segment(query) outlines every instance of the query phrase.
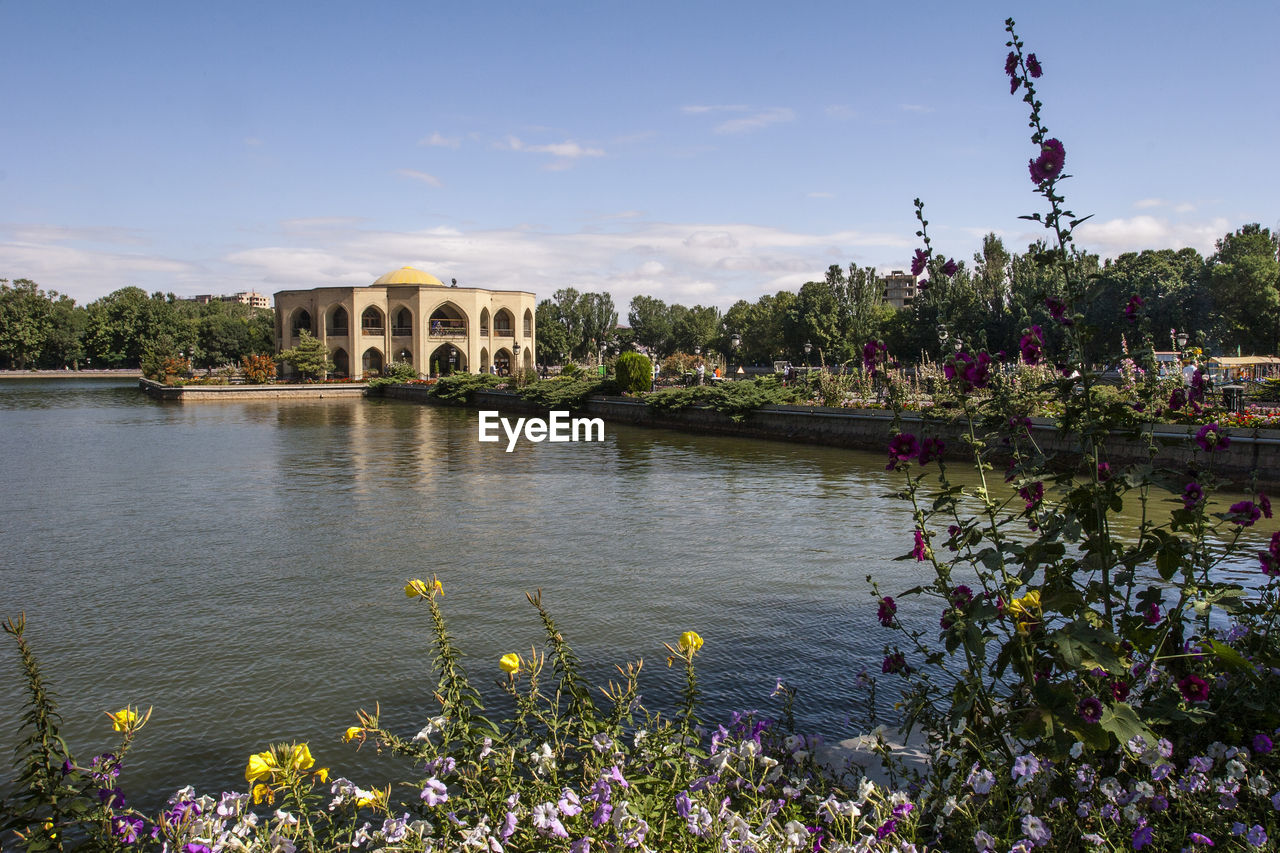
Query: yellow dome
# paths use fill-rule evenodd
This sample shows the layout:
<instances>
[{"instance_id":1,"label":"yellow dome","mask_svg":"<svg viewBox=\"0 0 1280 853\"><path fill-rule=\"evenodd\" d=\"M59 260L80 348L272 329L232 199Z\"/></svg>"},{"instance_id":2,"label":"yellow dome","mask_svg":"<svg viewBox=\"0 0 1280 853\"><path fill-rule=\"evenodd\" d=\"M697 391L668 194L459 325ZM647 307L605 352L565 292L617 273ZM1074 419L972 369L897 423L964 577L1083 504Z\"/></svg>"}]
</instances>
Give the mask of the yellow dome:
<instances>
[{"instance_id":1,"label":"yellow dome","mask_svg":"<svg viewBox=\"0 0 1280 853\"><path fill-rule=\"evenodd\" d=\"M397 270L387 273L376 280L372 285L423 285L444 286L440 280L429 274L410 266L405 266Z\"/></svg>"}]
</instances>

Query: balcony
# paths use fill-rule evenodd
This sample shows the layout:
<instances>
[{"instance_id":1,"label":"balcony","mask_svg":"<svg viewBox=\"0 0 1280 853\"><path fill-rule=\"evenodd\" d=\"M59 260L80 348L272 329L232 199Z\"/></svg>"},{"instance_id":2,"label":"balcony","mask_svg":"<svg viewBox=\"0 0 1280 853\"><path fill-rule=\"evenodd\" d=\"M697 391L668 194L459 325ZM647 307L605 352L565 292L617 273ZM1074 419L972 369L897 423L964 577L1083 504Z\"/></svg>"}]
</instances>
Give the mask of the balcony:
<instances>
[{"instance_id":1,"label":"balcony","mask_svg":"<svg viewBox=\"0 0 1280 853\"><path fill-rule=\"evenodd\" d=\"M413 333L412 326L393 326L391 332L393 337L411 337Z\"/></svg>"},{"instance_id":2,"label":"balcony","mask_svg":"<svg viewBox=\"0 0 1280 853\"><path fill-rule=\"evenodd\" d=\"M362 334L369 336L382 336L385 332L384 328L380 326L366 326L362 328Z\"/></svg>"},{"instance_id":3,"label":"balcony","mask_svg":"<svg viewBox=\"0 0 1280 853\"><path fill-rule=\"evenodd\" d=\"M430 337L461 337L465 338L467 334L466 321L459 319L434 319L430 321L429 332Z\"/></svg>"},{"instance_id":4,"label":"balcony","mask_svg":"<svg viewBox=\"0 0 1280 853\"><path fill-rule=\"evenodd\" d=\"M341 327L331 327L326 329L326 335L330 337L334 337L347 336L349 333L348 327L343 326Z\"/></svg>"},{"instance_id":5,"label":"balcony","mask_svg":"<svg viewBox=\"0 0 1280 853\"><path fill-rule=\"evenodd\" d=\"M509 328L494 328L494 337L500 337L515 338L514 330Z\"/></svg>"}]
</instances>

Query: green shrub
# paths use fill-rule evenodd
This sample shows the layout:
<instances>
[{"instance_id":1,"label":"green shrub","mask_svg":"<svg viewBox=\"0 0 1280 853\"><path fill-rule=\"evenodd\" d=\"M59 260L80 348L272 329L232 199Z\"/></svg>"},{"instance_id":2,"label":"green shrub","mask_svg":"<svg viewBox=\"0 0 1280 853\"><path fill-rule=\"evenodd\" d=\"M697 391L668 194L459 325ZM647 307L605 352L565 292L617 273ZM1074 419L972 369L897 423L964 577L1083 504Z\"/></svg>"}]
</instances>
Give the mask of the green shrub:
<instances>
[{"instance_id":1,"label":"green shrub","mask_svg":"<svg viewBox=\"0 0 1280 853\"><path fill-rule=\"evenodd\" d=\"M615 365L616 380L619 390L623 393L638 393L650 390L652 383L652 364L648 356L635 352L623 352L617 359Z\"/></svg>"}]
</instances>

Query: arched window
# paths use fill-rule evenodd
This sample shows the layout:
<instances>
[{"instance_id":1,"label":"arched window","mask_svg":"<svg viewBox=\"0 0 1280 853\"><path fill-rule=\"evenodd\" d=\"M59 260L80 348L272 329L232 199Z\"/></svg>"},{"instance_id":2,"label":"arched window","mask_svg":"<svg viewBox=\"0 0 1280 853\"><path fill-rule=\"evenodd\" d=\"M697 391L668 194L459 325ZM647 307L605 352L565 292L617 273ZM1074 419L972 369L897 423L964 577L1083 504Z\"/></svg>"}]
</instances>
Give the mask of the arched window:
<instances>
[{"instance_id":1,"label":"arched window","mask_svg":"<svg viewBox=\"0 0 1280 853\"><path fill-rule=\"evenodd\" d=\"M300 309L293 315L292 328L292 335L296 337L303 331L312 332L312 321L310 313L305 309Z\"/></svg>"},{"instance_id":2,"label":"arched window","mask_svg":"<svg viewBox=\"0 0 1280 853\"><path fill-rule=\"evenodd\" d=\"M340 336L348 334L348 327L349 323L347 310L342 306L338 306L331 313L326 335L333 336Z\"/></svg>"},{"instance_id":3,"label":"arched window","mask_svg":"<svg viewBox=\"0 0 1280 853\"><path fill-rule=\"evenodd\" d=\"M504 308L499 310L494 316L493 320L494 326L494 335L501 337L514 337L514 319L510 311Z\"/></svg>"},{"instance_id":4,"label":"arched window","mask_svg":"<svg viewBox=\"0 0 1280 853\"><path fill-rule=\"evenodd\" d=\"M532 337L533 321L533 316L531 310L525 309L523 321L523 336L526 338Z\"/></svg>"},{"instance_id":5,"label":"arched window","mask_svg":"<svg viewBox=\"0 0 1280 853\"><path fill-rule=\"evenodd\" d=\"M402 307L395 313L395 320L392 330L392 334L398 336L408 336L412 335L412 312L407 308Z\"/></svg>"},{"instance_id":6,"label":"arched window","mask_svg":"<svg viewBox=\"0 0 1280 853\"><path fill-rule=\"evenodd\" d=\"M485 337L489 336L490 316L488 309L484 308L481 313L480 320L480 336Z\"/></svg>"},{"instance_id":7,"label":"arched window","mask_svg":"<svg viewBox=\"0 0 1280 853\"><path fill-rule=\"evenodd\" d=\"M428 327L430 337L465 337L467 333L467 324L465 316L458 308L450 303L446 303L436 308L430 315Z\"/></svg>"},{"instance_id":8,"label":"arched window","mask_svg":"<svg viewBox=\"0 0 1280 853\"><path fill-rule=\"evenodd\" d=\"M361 321L361 325L363 333L368 335L381 334L384 332L382 311L373 306L369 306L362 314Z\"/></svg>"}]
</instances>

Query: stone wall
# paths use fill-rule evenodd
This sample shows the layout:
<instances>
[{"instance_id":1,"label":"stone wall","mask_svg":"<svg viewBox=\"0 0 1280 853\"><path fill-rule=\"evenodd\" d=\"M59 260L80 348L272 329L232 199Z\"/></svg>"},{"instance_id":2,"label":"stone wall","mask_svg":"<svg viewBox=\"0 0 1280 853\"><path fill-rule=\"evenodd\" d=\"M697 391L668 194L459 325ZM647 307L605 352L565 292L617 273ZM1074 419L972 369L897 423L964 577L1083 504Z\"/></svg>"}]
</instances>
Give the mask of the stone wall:
<instances>
[{"instance_id":1,"label":"stone wall","mask_svg":"<svg viewBox=\"0 0 1280 853\"><path fill-rule=\"evenodd\" d=\"M222 401L270 399L313 399L366 396L367 386L361 383L304 384L290 385L209 385L169 386L147 379L140 379L139 386L143 392L156 399L181 402Z\"/></svg>"}]
</instances>

